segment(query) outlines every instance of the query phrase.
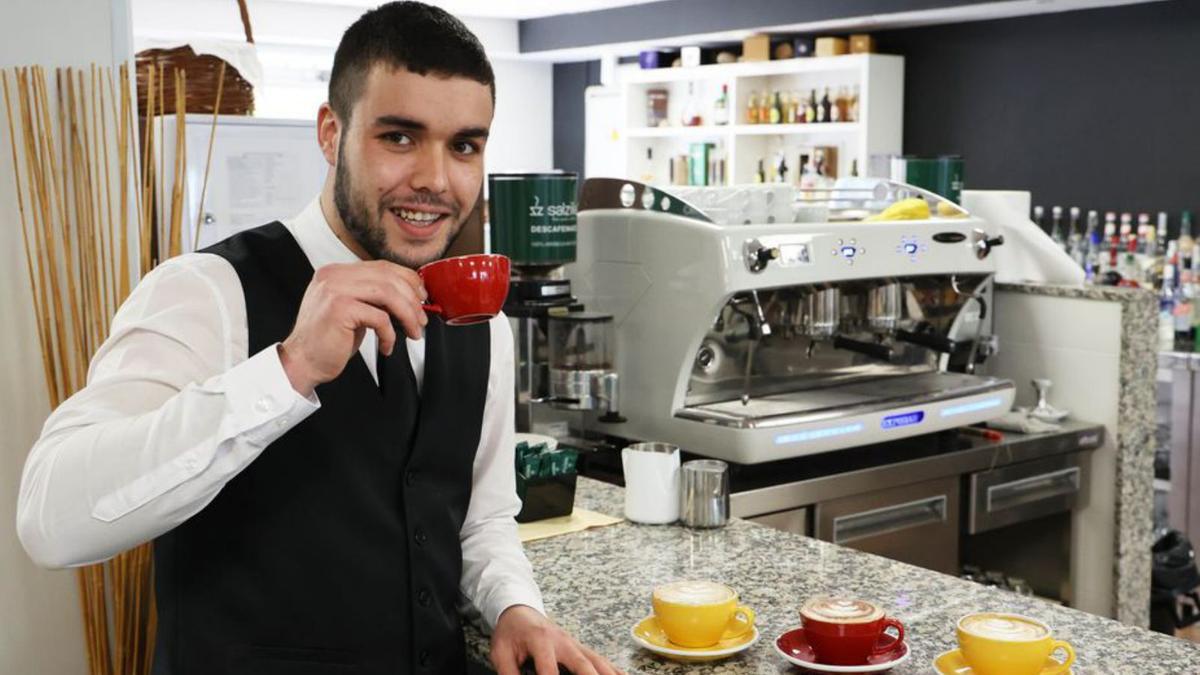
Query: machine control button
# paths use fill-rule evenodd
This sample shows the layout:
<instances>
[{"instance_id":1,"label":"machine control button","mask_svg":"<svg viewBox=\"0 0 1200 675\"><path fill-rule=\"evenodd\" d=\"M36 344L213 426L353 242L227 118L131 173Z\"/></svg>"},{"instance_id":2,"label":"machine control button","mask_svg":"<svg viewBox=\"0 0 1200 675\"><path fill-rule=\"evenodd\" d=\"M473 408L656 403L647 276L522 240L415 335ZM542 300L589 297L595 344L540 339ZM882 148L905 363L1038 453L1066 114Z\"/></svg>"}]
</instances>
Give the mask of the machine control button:
<instances>
[{"instance_id":1,"label":"machine control button","mask_svg":"<svg viewBox=\"0 0 1200 675\"><path fill-rule=\"evenodd\" d=\"M918 237L914 235L903 235L895 250L899 254L908 257L911 262L917 262L919 255L928 251L928 246L920 241Z\"/></svg>"}]
</instances>

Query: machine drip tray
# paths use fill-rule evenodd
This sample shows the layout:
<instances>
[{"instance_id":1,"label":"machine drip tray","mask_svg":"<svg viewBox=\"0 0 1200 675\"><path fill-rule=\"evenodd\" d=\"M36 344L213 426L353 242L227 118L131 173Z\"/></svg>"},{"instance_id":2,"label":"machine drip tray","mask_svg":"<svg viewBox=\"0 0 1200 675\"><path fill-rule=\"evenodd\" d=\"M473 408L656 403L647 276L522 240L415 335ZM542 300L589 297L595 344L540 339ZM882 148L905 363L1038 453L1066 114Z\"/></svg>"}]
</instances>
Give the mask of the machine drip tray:
<instances>
[{"instance_id":1,"label":"machine drip tray","mask_svg":"<svg viewBox=\"0 0 1200 675\"><path fill-rule=\"evenodd\" d=\"M959 398L1013 388L1009 380L958 373L932 372L920 374L909 374L858 380L816 388L752 398L745 405L738 399L686 407L675 414L680 417L740 428L765 428L789 425L807 421L826 420L873 411Z\"/></svg>"}]
</instances>

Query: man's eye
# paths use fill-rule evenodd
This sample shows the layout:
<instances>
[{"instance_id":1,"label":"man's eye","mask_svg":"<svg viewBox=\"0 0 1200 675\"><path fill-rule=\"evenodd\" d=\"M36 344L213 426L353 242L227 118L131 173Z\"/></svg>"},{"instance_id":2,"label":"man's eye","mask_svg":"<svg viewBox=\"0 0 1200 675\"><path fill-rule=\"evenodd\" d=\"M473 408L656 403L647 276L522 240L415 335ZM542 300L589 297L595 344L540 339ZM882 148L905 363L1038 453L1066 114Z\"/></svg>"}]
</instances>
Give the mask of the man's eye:
<instances>
[{"instance_id":1,"label":"man's eye","mask_svg":"<svg viewBox=\"0 0 1200 675\"><path fill-rule=\"evenodd\" d=\"M401 132L388 132L381 135L381 138L387 142L398 145L409 145L413 142L410 136Z\"/></svg>"},{"instance_id":2,"label":"man's eye","mask_svg":"<svg viewBox=\"0 0 1200 675\"><path fill-rule=\"evenodd\" d=\"M454 144L454 149L457 153L466 155L475 154L479 151L478 145L472 142L466 141L459 141Z\"/></svg>"}]
</instances>

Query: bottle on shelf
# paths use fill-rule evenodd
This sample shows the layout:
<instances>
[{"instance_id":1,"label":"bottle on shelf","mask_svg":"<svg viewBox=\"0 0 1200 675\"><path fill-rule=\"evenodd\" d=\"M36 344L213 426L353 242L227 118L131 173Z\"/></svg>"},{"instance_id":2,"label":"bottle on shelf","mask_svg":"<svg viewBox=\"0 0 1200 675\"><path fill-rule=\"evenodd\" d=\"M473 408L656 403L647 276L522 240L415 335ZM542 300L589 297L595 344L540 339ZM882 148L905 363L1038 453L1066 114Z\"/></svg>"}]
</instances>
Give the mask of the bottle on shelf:
<instances>
[{"instance_id":1,"label":"bottle on shelf","mask_svg":"<svg viewBox=\"0 0 1200 675\"><path fill-rule=\"evenodd\" d=\"M1175 315L1176 293L1176 269L1174 263L1168 262L1163 269L1162 286L1159 291L1158 350L1169 351L1174 349L1176 329Z\"/></svg>"},{"instance_id":2,"label":"bottle on shelf","mask_svg":"<svg viewBox=\"0 0 1200 675\"><path fill-rule=\"evenodd\" d=\"M1126 245L1117 270L1121 277L1120 285L1136 287L1140 285L1138 281L1140 277L1140 270L1137 259L1137 245L1136 236L1131 234L1126 240Z\"/></svg>"},{"instance_id":3,"label":"bottle on shelf","mask_svg":"<svg viewBox=\"0 0 1200 675\"><path fill-rule=\"evenodd\" d=\"M764 167L764 159L759 159L757 163L757 169L755 177L755 183L766 183L766 177Z\"/></svg>"},{"instance_id":4,"label":"bottle on shelf","mask_svg":"<svg viewBox=\"0 0 1200 675\"><path fill-rule=\"evenodd\" d=\"M1186 267L1190 268L1194 252L1195 244L1192 233L1192 216L1190 211L1183 211L1180 218L1180 234L1178 239L1179 253L1181 261L1181 273L1184 266L1182 262L1187 261Z\"/></svg>"},{"instance_id":5,"label":"bottle on shelf","mask_svg":"<svg viewBox=\"0 0 1200 675\"><path fill-rule=\"evenodd\" d=\"M849 113L846 119L847 122L857 122L860 120L859 111L859 84L854 84L848 103L848 111Z\"/></svg>"},{"instance_id":6,"label":"bottle on shelf","mask_svg":"<svg viewBox=\"0 0 1200 675\"><path fill-rule=\"evenodd\" d=\"M770 118L773 95L768 91L764 91L763 95L759 100L759 111L758 115L759 119L759 123L765 124L770 122Z\"/></svg>"},{"instance_id":7,"label":"bottle on shelf","mask_svg":"<svg viewBox=\"0 0 1200 675\"><path fill-rule=\"evenodd\" d=\"M699 126L703 123L696 103L694 89L694 83L688 82L688 92L682 110L681 122L683 126Z\"/></svg>"},{"instance_id":8,"label":"bottle on shelf","mask_svg":"<svg viewBox=\"0 0 1200 675\"><path fill-rule=\"evenodd\" d=\"M1106 255L1105 272L1112 272L1117 270L1121 244L1120 236L1116 221L1117 215L1113 212L1106 212L1105 219L1105 233L1104 238L1106 242L1104 252Z\"/></svg>"},{"instance_id":9,"label":"bottle on shelf","mask_svg":"<svg viewBox=\"0 0 1200 675\"><path fill-rule=\"evenodd\" d=\"M714 125L725 125L729 123L728 88L728 84L722 84L721 92L714 104L712 119Z\"/></svg>"},{"instance_id":10,"label":"bottle on shelf","mask_svg":"<svg viewBox=\"0 0 1200 675\"><path fill-rule=\"evenodd\" d=\"M776 155L775 170L776 182L786 184L789 168L786 162L784 151L779 151Z\"/></svg>"},{"instance_id":11,"label":"bottle on shelf","mask_svg":"<svg viewBox=\"0 0 1200 675\"><path fill-rule=\"evenodd\" d=\"M769 111L769 122L772 124L780 124L783 119L783 110L780 98L780 93L776 90Z\"/></svg>"},{"instance_id":12,"label":"bottle on shelf","mask_svg":"<svg viewBox=\"0 0 1200 675\"><path fill-rule=\"evenodd\" d=\"M1156 241L1159 248L1156 252L1157 255L1165 255L1168 239L1168 227L1169 225L1167 212L1162 211L1157 214L1157 224Z\"/></svg>"},{"instance_id":13,"label":"bottle on shelf","mask_svg":"<svg viewBox=\"0 0 1200 675\"><path fill-rule=\"evenodd\" d=\"M747 120L747 124L759 124L758 92L751 92L748 99L746 112Z\"/></svg>"},{"instance_id":14,"label":"bottle on shelf","mask_svg":"<svg viewBox=\"0 0 1200 675\"><path fill-rule=\"evenodd\" d=\"M829 89L826 87L822 98L820 102L819 115L819 121L823 123L827 123L831 122L831 113L832 103L829 96Z\"/></svg>"},{"instance_id":15,"label":"bottle on shelf","mask_svg":"<svg viewBox=\"0 0 1200 675\"><path fill-rule=\"evenodd\" d=\"M1082 267L1085 253L1083 242L1084 233L1082 228L1081 217L1081 210L1078 206L1069 208L1069 213L1067 241L1067 250L1069 254L1076 263Z\"/></svg>"},{"instance_id":16,"label":"bottle on shelf","mask_svg":"<svg viewBox=\"0 0 1200 675\"><path fill-rule=\"evenodd\" d=\"M819 104L816 95L816 90L810 90L809 98L806 105L806 123L816 123L818 120L818 114Z\"/></svg>"},{"instance_id":17,"label":"bottle on shelf","mask_svg":"<svg viewBox=\"0 0 1200 675\"><path fill-rule=\"evenodd\" d=\"M851 166L849 176L852 177L858 177L859 173L858 174L858 169L857 158L853 158Z\"/></svg>"},{"instance_id":18,"label":"bottle on shelf","mask_svg":"<svg viewBox=\"0 0 1200 675\"><path fill-rule=\"evenodd\" d=\"M1048 233L1044 220L1045 211L1043 207L1039 205L1035 205L1033 208L1033 222L1040 229Z\"/></svg>"},{"instance_id":19,"label":"bottle on shelf","mask_svg":"<svg viewBox=\"0 0 1200 675\"><path fill-rule=\"evenodd\" d=\"M1137 221L1138 253L1144 255L1150 255L1152 248L1152 240L1154 231L1151 222L1149 213L1140 213L1137 217Z\"/></svg>"},{"instance_id":20,"label":"bottle on shelf","mask_svg":"<svg viewBox=\"0 0 1200 675\"><path fill-rule=\"evenodd\" d=\"M1085 242L1086 251L1084 265L1085 277L1088 282L1096 283L1102 273L1100 266L1102 260L1101 253L1103 241L1103 235L1099 225L1099 213L1095 210L1089 210L1087 217L1087 226Z\"/></svg>"},{"instance_id":21,"label":"bottle on shelf","mask_svg":"<svg viewBox=\"0 0 1200 675\"><path fill-rule=\"evenodd\" d=\"M1051 211L1052 215L1052 225L1050 234L1053 241L1066 251L1067 246L1067 237L1063 230L1063 226L1062 219L1063 211L1062 207L1057 205L1052 207Z\"/></svg>"},{"instance_id":22,"label":"bottle on shelf","mask_svg":"<svg viewBox=\"0 0 1200 675\"><path fill-rule=\"evenodd\" d=\"M836 113L837 121L850 122L849 113L849 95L846 87L843 86L838 88L837 96L834 102Z\"/></svg>"},{"instance_id":23,"label":"bottle on shelf","mask_svg":"<svg viewBox=\"0 0 1200 675\"><path fill-rule=\"evenodd\" d=\"M656 181L656 177L654 172L653 149L648 147L646 150L646 154L639 180L646 185L653 185Z\"/></svg>"},{"instance_id":24,"label":"bottle on shelf","mask_svg":"<svg viewBox=\"0 0 1200 675\"><path fill-rule=\"evenodd\" d=\"M781 122L787 124L793 124L796 122L795 113L795 107L789 92L783 92L781 96L782 100L782 110L783 110Z\"/></svg>"},{"instance_id":25,"label":"bottle on shelf","mask_svg":"<svg viewBox=\"0 0 1200 675\"><path fill-rule=\"evenodd\" d=\"M806 123L805 105L802 99L800 91L792 91L791 93L789 106L791 111L791 115L792 123Z\"/></svg>"},{"instance_id":26,"label":"bottle on shelf","mask_svg":"<svg viewBox=\"0 0 1200 675\"><path fill-rule=\"evenodd\" d=\"M1192 345L1194 341L1195 305L1197 293L1195 269L1184 269L1181 264L1178 270L1179 278L1179 287L1173 312L1175 320L1175 342L1180 345Z\"/></svg>"}]
</instances>

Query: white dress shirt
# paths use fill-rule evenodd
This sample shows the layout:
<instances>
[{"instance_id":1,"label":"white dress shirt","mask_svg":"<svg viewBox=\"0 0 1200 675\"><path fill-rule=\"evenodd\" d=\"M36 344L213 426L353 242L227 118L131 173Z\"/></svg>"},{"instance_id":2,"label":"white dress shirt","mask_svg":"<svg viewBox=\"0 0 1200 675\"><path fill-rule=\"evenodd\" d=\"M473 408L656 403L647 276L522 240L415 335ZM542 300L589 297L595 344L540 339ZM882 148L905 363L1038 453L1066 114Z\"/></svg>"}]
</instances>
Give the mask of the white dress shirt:
<instances>
[{"instance_id":1,"label":"white dress shirt","mask_svg":"<svg viewBox=\"0 0 1200 675\"><path fill-rule=\"evenodd\" d=\"M49 417L25 464L16 515L19 537L33 561L48 567L78 566L102 561L174 528L204 508L228 482L278 438L321 407L317 397L305 398L293 389L283 369L275 345L249 356L245 299L237 273L227 260L214 254L189 253L163 263L140 282L114 318L111 334L91 361L87 386L59 406ZM463 563L460 591L491 627L506 607L522 603L543 612L541 597L518 538L514 517L520 508L514 478L513 337L503 314L491 320L491 361L479 446L474 460L471 499L460 535ZM336 237L315 200L301 213L284 224L314 267L359 259ZM405 341L419 388L423 379L425 340ZM369 329L359 351L375 379L377 338Z\"/></svg>"}]
</instances>

